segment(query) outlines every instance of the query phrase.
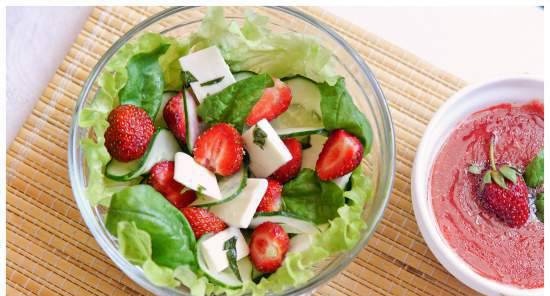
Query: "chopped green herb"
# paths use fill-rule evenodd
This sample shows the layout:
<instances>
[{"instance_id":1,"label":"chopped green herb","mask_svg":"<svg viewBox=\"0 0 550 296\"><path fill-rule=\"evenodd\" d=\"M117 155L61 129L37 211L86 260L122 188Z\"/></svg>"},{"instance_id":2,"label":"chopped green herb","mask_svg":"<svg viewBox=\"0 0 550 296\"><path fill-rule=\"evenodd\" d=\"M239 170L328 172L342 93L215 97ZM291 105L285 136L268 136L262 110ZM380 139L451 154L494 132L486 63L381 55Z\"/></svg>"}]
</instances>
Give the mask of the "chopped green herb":
<instances>
[{"instance_id":1,"label":"chopped green herb","mask_svg":"<svg viewBox=\"0 0 550 296\"><path fill-rule=\"evenodd\" d=\"M253 142L257 145L263 150L264 144L265 146L265 141L267 137L267 135L262 129L257 126L255 126L253 132Z\"/></svg>"},{"instance_id":2,"label":"chopped green herb","mask_svg":"<svg viewBox=\"0 0 550 296\"><path fill-rule=\"evenodd\" d=\"M224 250L226 251L226 255L228 260L230 269L231 269L237 278L241 281L242 281L238 267L236 258L237 258L236 248L236 244L237 238L234 236L224 242Z\"/></svg>"},{"instance_id":3,"label":"chopped green herb","mask_svg":"<svg viewBox=\"0 0 550 296\"><path fill-rule=\"evenodd\" d=\"M199 184L197 190L198 193L201 194L207 189L203 186Z\"/></svg>"},{"instance_id":4,"label":"chopped green herb","mask_svg":"<svg viewBox=\"0 0 550 296\"><path fill-rule=\"evenodd\" d=\"M200 86L206 86L219 83L220 82L224 79L224 76L222 76L217 78L201 83Z\"/></svg>"},{"instance_id":5,"label":"chopped green herb","mask_svg":"<svg viewBox=\"0 0 550 296\"><path fill-rule=\"evenodd\" d=\"M196 82L197 80L193 75L193 74L188 71L183 71L183 75L184 85L185 87L189 87L190 83L192 82Z\"/></svg>"}]
</instances>

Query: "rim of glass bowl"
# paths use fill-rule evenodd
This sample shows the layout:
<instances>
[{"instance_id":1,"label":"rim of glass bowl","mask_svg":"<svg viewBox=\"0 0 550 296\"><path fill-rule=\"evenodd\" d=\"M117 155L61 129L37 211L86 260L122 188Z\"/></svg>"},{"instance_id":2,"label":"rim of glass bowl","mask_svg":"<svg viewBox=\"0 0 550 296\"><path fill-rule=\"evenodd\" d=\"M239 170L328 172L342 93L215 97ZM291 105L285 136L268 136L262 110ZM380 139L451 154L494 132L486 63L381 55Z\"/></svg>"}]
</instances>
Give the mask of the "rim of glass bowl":
<instances>
[{"instance_id":1,"label":"rim of glass bowl","mask_svg":"<svg viewBox=\"0 0 550 296\"><path fill-rule=\"evenodd\" d=\"M194 8L192 5L185 7L172 7L148 18L131 29L116 41L99 60L86 80L83 89L78 98L72 120L68 148L69 172L72 190L83 219L97 242L109 257L125 274L142 287L156 294L169 295L181 295L181 291L158 287L149 282L141 272L129 272L133 269L140 270L135 266L129 263L111 243L110 238L102 232L100 223L97 221L84 191L84 174L80 166L83 154L79 147L79 134L83 131L78 125L78 120L86 98L101 70L118 50L133 37L149 26L171 15ZM389 132L386 136L378 135L378 139L386 141L380 144L387 148L386 158L381 161L389 168L384 175L377 177L385 182L372 194L384 199L381 203L382 207L375 212L369 214L375 216L371 225L366 233L353 249L341 255L343 258L328 271L307 282L303 286L297 287L284 291L285 295L298 295L311 291L341 272L364 247L373 234L382 218L391 194L395 171L395 141L393 125L388 105L384 95L373 73L356 51L333 30L312 17L291 7L266 7L290 15L308 23L328 35L346 51L357 64L374 91L380 111L382 127L378 132L384 131ZM369 96L361 89L365 97Z\"/></svg>"}]
</instances>

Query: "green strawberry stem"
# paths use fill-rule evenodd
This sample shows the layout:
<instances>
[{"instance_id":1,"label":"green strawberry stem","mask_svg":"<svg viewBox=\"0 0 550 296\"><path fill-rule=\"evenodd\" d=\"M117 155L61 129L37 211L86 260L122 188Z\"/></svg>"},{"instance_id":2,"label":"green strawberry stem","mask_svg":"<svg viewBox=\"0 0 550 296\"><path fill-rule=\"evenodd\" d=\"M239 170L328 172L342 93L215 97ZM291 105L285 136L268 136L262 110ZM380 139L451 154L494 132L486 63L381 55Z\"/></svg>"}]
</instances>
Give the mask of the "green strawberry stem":
<instances>
[{"instance_id":1,"label":"green strawberry stem","mask_svg":"<svg viewBox=\"0 0 550 296\"><path fill-rule=\"evenodd\" d=\"M495 145L496 140L494 134L491 138L490 143L489 155L490 159L490 164L493 171L497 171L495 163L495 159L494 155Z\"/></svg>"}]
</instances>

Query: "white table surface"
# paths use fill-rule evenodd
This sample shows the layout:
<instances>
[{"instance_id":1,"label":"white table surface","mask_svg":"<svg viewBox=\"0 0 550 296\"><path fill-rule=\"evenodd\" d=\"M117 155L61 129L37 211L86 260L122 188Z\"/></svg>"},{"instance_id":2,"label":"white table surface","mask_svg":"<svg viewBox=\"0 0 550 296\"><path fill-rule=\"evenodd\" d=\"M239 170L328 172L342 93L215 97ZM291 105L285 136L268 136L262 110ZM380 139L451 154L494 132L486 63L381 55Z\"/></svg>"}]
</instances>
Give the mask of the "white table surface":
<instances>
[{"instance_id":1,"label":"white table surface","mask_svg":"<svg viewBox=\"0 0 550 296\"><path fill-rule=\"evenodd\" d=\"M540 8L529 7L489 8L485 7L469 8L451 8L347 7L325 7L328 11L365 29L409 51L434 65L470 82L475 82L504 75L523 74L543 75L543 12ZM7 119L6 130L7 134L6 143L10 144L72 44L90 12L91 7L8 7L6 12L7 18L7 102L6 107Z\"/></svg>"}]
</instances>

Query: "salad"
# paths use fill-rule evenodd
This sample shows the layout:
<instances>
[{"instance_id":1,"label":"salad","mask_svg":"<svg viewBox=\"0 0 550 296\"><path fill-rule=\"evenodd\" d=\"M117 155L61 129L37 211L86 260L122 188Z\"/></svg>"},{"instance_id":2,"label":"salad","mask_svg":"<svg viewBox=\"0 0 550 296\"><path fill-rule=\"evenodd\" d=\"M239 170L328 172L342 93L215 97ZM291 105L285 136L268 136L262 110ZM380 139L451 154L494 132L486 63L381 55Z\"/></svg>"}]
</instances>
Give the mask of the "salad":
<instances>
[{"instance_id":1,"label":"salad","mask_svg":"<svg viewBox=\"0 0 550 296\"><path fill-rule=\"evenodd\" d=\"M81 142L88 168L86 193L92 205L105 208L105 226L116 239L120 252L128 261L140 267L147 278L156 285L169 288L187 287L193 295L238 295L248 293L256 295L282 291L305 282L315 275L313 266L330 257L349 250L357 244L366 225L361 215L372 191L371 179L364 174L361 163L370 150L373 135L368 121L354 104L342 78L333 72L333 55L314 37L296 33L273 33L266 28L268 18L249 12L242 25L225 20L222 8L210 8L198 31L181 40L150 32L122 47L106 66L99 79L99 88L95 100L81 112L80 127L90 128L90 136Z\"/></svg>"}]
</instances>

